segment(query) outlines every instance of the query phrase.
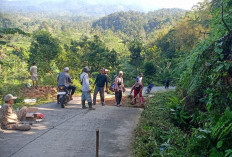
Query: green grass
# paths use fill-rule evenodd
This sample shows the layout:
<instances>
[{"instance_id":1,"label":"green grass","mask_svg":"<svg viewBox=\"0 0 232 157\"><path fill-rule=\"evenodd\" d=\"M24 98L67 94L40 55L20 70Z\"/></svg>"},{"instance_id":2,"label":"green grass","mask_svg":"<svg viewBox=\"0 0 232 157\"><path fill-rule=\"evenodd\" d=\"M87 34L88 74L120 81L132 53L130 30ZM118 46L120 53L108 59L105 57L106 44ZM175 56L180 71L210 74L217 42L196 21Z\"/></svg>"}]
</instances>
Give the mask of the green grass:
<instances>
[{"instance_id":1,"label":"green grass","mask_svg":"<svg viewBox=\"0 0 232 157\"><path fill-rule=\"evenodd\" d=\"M169 97L175 95L173 91L169 91L167 92L157 93L149 100L145 109L142 114L138 125L135 131L135 138L133 143L134 153L134 157L150 157L169 156L167 157L174 156L185 156L185 147L187 143L187 135L182 131L178 128L173 125L169 117L169 109L167 103Z\"/></svg>"}]
</instances>

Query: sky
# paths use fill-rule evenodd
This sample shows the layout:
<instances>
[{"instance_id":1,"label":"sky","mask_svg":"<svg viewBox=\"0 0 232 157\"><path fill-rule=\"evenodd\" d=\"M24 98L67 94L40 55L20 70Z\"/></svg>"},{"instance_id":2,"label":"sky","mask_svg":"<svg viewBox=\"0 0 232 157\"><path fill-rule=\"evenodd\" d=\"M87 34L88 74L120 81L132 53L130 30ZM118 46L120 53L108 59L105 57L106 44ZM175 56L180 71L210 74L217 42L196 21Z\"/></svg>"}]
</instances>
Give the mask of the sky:
<instances>
[{"instance_id":1,"label":"sky","mask_svg":"<svg viewBox=\"0 0 232 157\"><path fill-rule=\"evenodd\" d=\"M189 10L191 9L193 5L198 4L196 3L203 1L201 0L143 0L142 1L141 5L145 5L149 7L150 5L150 7L155 6L158 8L180 8L184 9ZM142 0L134 0L134 1L138 1L138 2Z\"/></svg>"},{"instance_id":2,"label":"sky","mask_svg":"<svg viewBox=\"0 0 232 157\"><path fill-rule=\"evenodd\" d=\"M90 4L116 4L129 5L133 4L134 5L141 6L149 10L164 8L179 8L189 10L191 9L193 5L198 4L196 3L203 1L201 0L68 0L70 1L77 2L75 1L83 2L87 2ZM37 2L51 1L55 1L59 2L62 1L66 1L64 0L6 0L9 1L24 1Z\"/></svg>"}]
</instances>

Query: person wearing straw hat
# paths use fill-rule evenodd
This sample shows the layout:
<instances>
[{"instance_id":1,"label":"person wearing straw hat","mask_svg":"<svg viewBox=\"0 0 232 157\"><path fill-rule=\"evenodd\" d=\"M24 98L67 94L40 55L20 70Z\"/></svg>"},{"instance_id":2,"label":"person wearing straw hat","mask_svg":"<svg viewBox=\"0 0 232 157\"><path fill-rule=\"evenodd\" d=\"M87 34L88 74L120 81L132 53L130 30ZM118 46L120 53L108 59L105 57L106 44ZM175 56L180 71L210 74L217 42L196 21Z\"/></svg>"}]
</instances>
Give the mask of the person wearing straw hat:
<instances>
[{"instance_id":1,"label":"person wearing straw hat","mask_svg":"<svg viewBox=\"0 0 232 157\"><path fill-rule=\"evenodd\" d=\"M115 92L116 106L119 107L121 106L122 94L122 92L125 92L125 89L123 81L123 71L119 71L119 73L118 77L115 78Z\"/></svg>"},{"instance_id":2,"label":"person wearing straw hat","mask_svg":"<svg viewBox=\"0 0 232 157\"><path fill-rule=\"evenodd\" d=\"M15 98L12 94L8 94L4 97L5 103L2 107L1 110L0 121L2 130L3 129L12 130L16 130L27 131L31 129L32 128L28 125L23 124L19 124L18 121L21 121L26 119L27 108L25 107L23 107L20 111L16 112L13 111L13 108L14 100L18 98L16 96Z\"/></svg>"},{"instance_id":3,"label":"person wearing straw hat","mask_svg":"<svg viewBox=\"0 0 232 157\"><path fill-rule=\"evenodd\" d=\"M85 105L85 101L87 100L89 108L89 110L93 110L96 109L92 107L91 91L89 83L89 73L90 69L88 67L84 67L86 68L83 68L83 71L81 75L80 76L81 83L82 87L81 85L82 97L82 109L86 109L87 107Z\"/></svg>"}]
</instances>

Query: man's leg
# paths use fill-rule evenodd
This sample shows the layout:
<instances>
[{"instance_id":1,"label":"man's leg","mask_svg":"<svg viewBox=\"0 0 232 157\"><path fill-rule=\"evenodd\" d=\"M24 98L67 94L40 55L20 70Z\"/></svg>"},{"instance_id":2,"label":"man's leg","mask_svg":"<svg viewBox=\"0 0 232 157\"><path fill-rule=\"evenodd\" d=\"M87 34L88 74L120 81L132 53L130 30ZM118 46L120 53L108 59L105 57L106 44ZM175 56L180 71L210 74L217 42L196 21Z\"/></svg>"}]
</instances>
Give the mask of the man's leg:
<instances>
[{"instance_id":1,"label":"man's leg","mask_svg":"<svg viewBox=\"0 0 232 157\"><path fill-rule=\"evenodd\" d=\"M89 109L90 110L94 110L96 109L92 107L92 102L91 93L90 92L86 92L86 99L88 103Z\"/></svg>"},{"instance_id":2,"label":"man's leg","mask_svg":"<svg viewBox=\"0 0 232 157\"><path fill-rule=\"evenodd\" d=\"M136 104L137 94L138 96L138 91L134 90L134 100L133 98L134 102L133 100L134 104Z\"/></svg>"},{"instance_id":3,"label":"man's leg","mask_svg":"<svg viewBox=\"0 0 232 157\"><path fill-rule=\"evenodd\" d=\"M119 101L119 92L115 91L115 97L117 105L116 103L116 105L119 106L120 102Z\"/></svg>"},{"instance_id":4,"label":"man's leg","mask_svg":"<svg viewBox=\"0 0 232 157\"><path fill-rule=\"evenodd\" d=\"M100 89L96 86L94 91L93 98L93 105L96 105L96 97L99 90Z\"/></svg>"},{"instance_id":5,"label":"man's leg","mask_svg":"<svg viewBox=\"0 0 232 157\"><path fill-rule=\"evenodd\" d=\"M38 77L36 80L36 87L38 87Z\"/></svg>"},{"instance_id":6,"label":"man's leg","mask_svg":"<svg viewBox=\"0 0 232 157\"><path fill-rule=\"evenodd\" d=\"M35 81L32 75L32 79L33 87L35 86Z\"/></svg>"},{"instance_id":7,"label":"man's leg","mask_svg":"<svg viewBox=\"0 0 232 157\"><path fill-rule=\"evenodd\" d=\"M102 105L104 106L104 87L101 87L100 90L100 96Z\"/></svg>"},{"instance_id":8,"label":"man's leg","mask_svg":"<svg viewBox=\"0 0 232 157\"><path fill-rule=\"evenodd\" d=\"M122 95L122 91L120 89L119 94L119 103L121 106Z\"/></svg>"},{"instance_id":9,"label":"man's leg","mask_svg":"<svg viewBox=\"0 0 232 157\"><path fill-rule=\"evenodd\" d=\"M69 85L68 90L71 90L71 100L73 100L72 96L74 93L76 89L76 87L74 86L70 86Z\"/></svg>"},{"instance_id":10,"label":"man's leg","mask_svg":"<svg viewBox=\"0 0 232 157\"><path fill-rule=\"evenodd\" d=\"M144 102L142 94L142 90L139 94L140 100L140 102L143 106Z\"/></svg>"},{"instance_id":11,"label":"man's leg","mask_svg":"<svg viewBox=\"0 0 232 157\"><path fill-rule=\"evenodd\" d=\"M76 89L76 87L74 86L70 86L69 85L68 90L71 90L71 95L73 95Z\"/></svg>"},{"instance_id":12,"label":"man's leg","mask_svg":"<svg viewBox=\"0 0 232 157\"><path fill-rule=\"evenodd\" d=\"M8 130L16 130L27 131L31 129L31 126L23 124L9 124L4 127Z\"/></svg>"},{"instance_id":13,"label":"man's leg","mask_svg":"<svg viewBox=\"0 0 232 157\"><path fill-rule=\"evenodd\" d=\"M82 91L82 98L81 96L82 102L82 109L86 109L85 103L86 97L86 93Z\"/></svg>"},{"instance_id":14,"label":"man's leg","mask_svg":"<svg viewBox=\"0 0 232 157\"><path fill-rule=\"evenodd\" d=\"M18 120L22 121L26 119L27 109L27 107L22 107L17 113Z\"/></svg>"}]
</instances>

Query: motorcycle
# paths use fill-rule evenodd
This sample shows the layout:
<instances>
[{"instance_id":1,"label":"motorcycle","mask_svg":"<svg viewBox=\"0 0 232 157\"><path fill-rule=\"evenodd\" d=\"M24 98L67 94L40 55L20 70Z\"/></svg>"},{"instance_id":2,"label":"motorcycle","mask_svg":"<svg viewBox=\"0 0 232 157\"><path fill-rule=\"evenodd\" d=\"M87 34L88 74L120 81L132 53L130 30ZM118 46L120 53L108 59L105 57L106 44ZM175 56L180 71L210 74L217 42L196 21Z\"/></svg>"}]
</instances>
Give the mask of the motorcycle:
<instances>
[{"instance_id":1,"label":"motorcycle","mask_svg":"<svg viewBox=\"0 0 232 157\"><path fill-rule=\"evenodd\" d=\"M57 103L62 105L60 106L63 108L65 108L66 104L71 100L71 94L70 90L66 89L68 88L64 86L59 86L58 88L57 99Z\"/></svg>"},{"instance_id":2,"label":"motorcycle","mask_svg":"<svg viewBox=\"0 0 232 157\"><path fill-rule=\"evenodd\" d=\"M153 88L153 84L152 83L150 84L149 85L146 90L145 93L148 94L149 94L152 88Z\"/></svg>"}]
</instances>

